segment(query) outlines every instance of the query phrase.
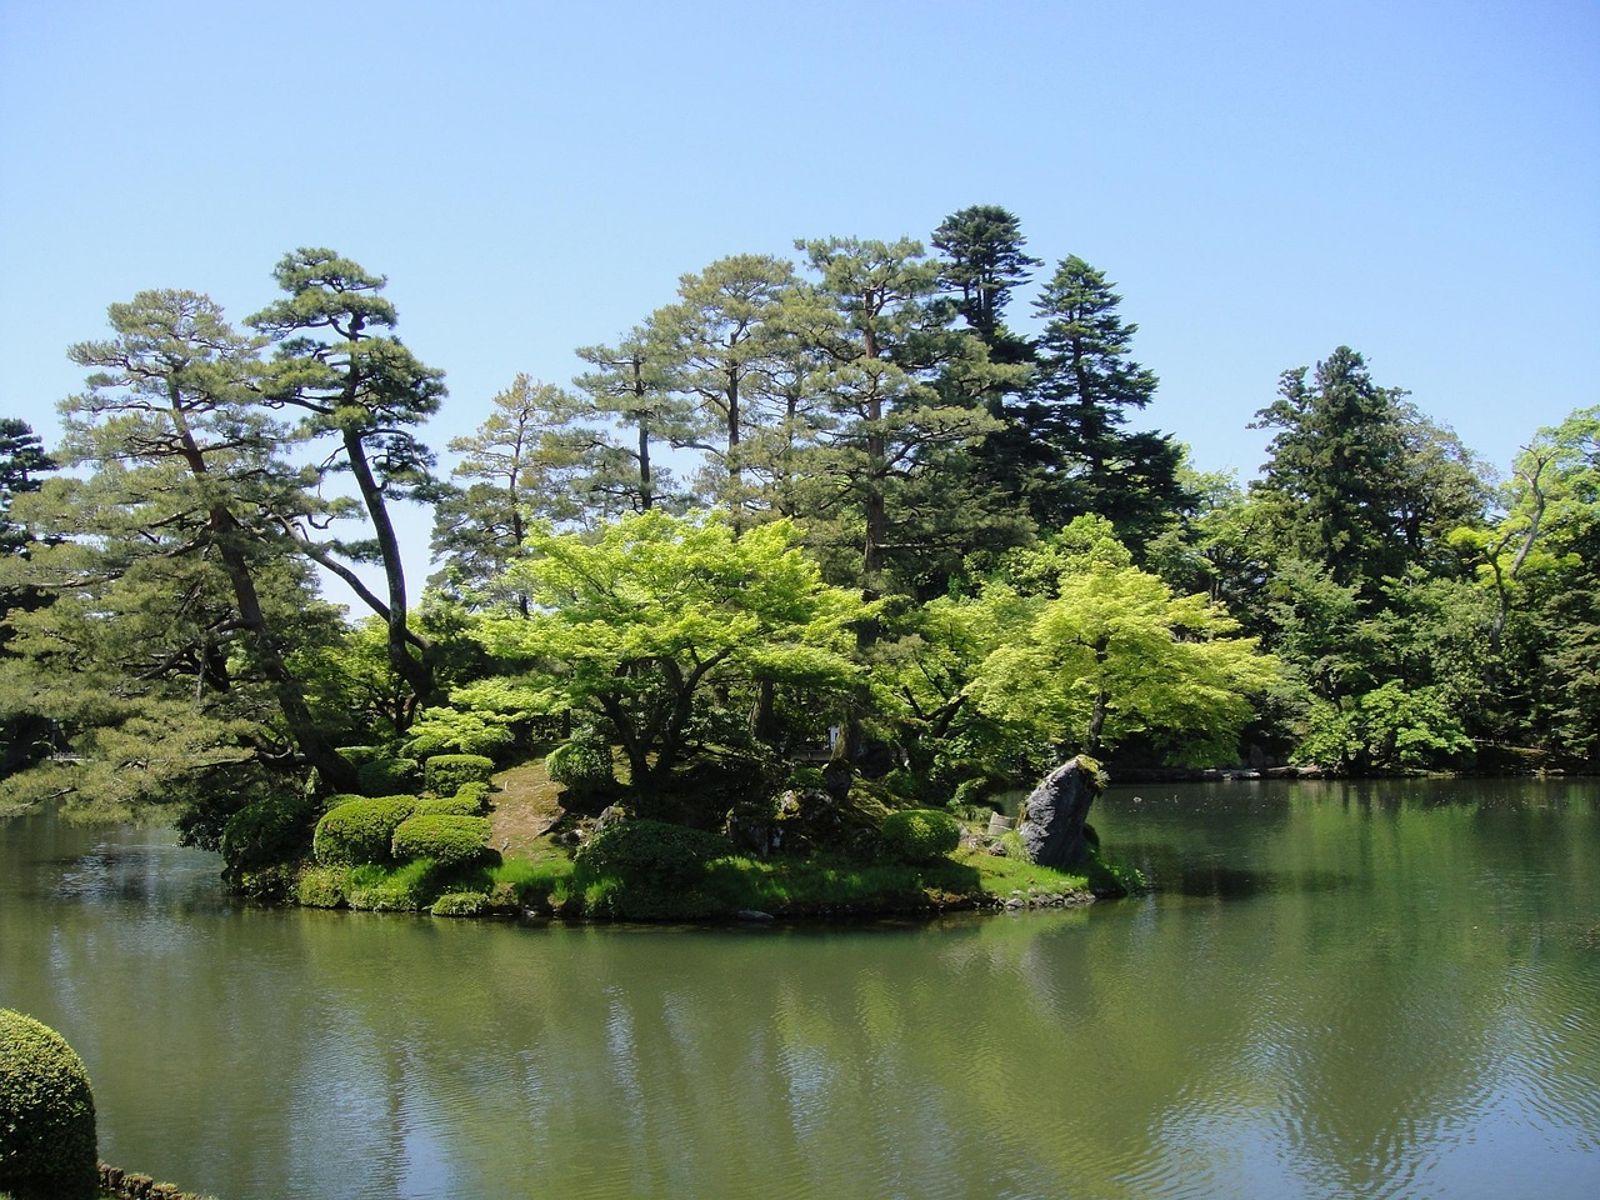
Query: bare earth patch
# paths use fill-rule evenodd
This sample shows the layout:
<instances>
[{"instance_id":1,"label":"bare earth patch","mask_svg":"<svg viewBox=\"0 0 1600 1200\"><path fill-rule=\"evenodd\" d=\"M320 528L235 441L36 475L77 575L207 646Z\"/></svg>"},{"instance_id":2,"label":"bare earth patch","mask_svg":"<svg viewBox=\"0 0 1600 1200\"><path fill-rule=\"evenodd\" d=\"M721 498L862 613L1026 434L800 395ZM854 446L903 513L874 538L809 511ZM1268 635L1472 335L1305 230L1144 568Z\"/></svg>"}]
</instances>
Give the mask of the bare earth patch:
<instances>
[{"instance_id":1,"label":"bare earth patch","mask_svg":"<svg viewBox=\"0 0 1600 1200\"><path fill-rule=\"evenodd\" d=\"M528 855L533 849L535 841L548 831L562 815L560 796L564 789L550 780L542 758L507 769L493 776L493 783L499 789L491 797L494 808L491 814L491 845L503 854Z\"/></svg>"}]
</instances>

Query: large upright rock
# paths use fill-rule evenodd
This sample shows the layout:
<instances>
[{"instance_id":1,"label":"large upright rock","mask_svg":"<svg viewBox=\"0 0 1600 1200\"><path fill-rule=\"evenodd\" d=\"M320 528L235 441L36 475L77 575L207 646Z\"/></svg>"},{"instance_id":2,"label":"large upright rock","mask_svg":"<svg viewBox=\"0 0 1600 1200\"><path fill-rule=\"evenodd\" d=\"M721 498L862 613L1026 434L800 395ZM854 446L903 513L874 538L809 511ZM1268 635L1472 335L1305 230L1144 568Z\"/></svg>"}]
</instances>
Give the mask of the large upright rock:
<instances>
[{"instance_id":1,"label":"large upright rock","mask_svg":"<svg viewBox=\"0 0 1600 1200\"><path fill-rule=\"evenodd\" d=\"M1103 781L1096 763L1079 755L1058 767L1040 783L1026 799L1019 822L1018 831L1026 855L1033 863L1064 870L1080 862L1087 852L1084 824L1093 799L1102 791Z\"/></svg>"}]
</instances>

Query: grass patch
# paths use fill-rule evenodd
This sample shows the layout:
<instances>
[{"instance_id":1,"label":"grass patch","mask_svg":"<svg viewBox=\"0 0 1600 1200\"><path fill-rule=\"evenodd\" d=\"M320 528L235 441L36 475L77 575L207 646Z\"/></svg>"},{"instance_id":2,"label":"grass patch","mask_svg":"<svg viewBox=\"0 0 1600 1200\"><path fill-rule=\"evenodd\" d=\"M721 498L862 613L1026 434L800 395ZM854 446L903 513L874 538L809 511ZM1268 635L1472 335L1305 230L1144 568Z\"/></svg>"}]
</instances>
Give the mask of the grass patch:
<instances>
[{"instance_id":1,"label":"grass patch","mask_svg":"<svg viewBox=\"0 0 1600 1200\"><path fill-rule=\"evenodd\" d=\"M420 859L390 870L376 864L362 865L349 869L347 901L351 908L374 911L416 911L429 907L442 889L441 874L433 860Z\"/></svg>"},{"instance_id":2,"label":"grass patch","mask_svg":"<svg viewBox=\"0 0 1600 1200\"><path fill-rule=\"evenodd\" d=\"M489 886L489 895L498 905L513 904L522 907L556 906L567 901L567 885L574 871L574 863L558 848L544 842L542 853L536 848L534 857L510 857L485 872Z\"/></svg>"}]
</instances>

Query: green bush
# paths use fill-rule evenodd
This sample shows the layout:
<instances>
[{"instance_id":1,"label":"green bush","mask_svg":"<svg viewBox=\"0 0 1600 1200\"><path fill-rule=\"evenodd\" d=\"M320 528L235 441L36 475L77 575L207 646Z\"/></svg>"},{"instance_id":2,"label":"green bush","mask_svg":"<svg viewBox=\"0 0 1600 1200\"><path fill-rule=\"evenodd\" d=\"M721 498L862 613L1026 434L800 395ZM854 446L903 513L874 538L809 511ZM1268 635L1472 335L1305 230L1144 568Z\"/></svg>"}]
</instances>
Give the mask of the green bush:
<instances>
[{"instance_id":1,"label":"green bush","mask_svg":"<svg viewBox=\"0 0 1600 1200\"><path fill-rule=\"evenodd\" d=\"M796 767L789 775L787 786L793 789L824 789L826 785L824 773L819 767Z\"/></svg>"},{"instance_id":2,"label":"green bush","mask_svg":"<svg viewBox=\"0 0 1600 1200\"><path fill-rule=\"evenodd\" d=\"M298 858L309 848L317 804L301 795L279 795L255 801L231 816L224 826L220 846L221 853L230 876Z\"/></svg>"},{"instance_id":3,"label":"green bush","mask_svg":"<svg viewBox=\"0 0 1600 1200\"><path fill-rule=\"evenodd\" d=\"M953 809L981 804L994 789L990 781L986 778L965 779L955 788L948 805Z\"/></svg>"},{"instance_id":4,"label":"green bush","mask_svg":"<svg viewBox=\"0 0 1600 1200\"><path fill-rule=\"evenodd\" d=\"M433 915L444 917L468 917L482 915L490 909L489 898L481 892L458 892L444 893L435 901L430 910Z\"/></svg>"},{"instance_id":5,"label":"green bush","mask_svg":"<svg viewBox=\"0 0 1600 1200\"><path fill-rule=\"evenodd\" d=\"M480 817L445 815L413 816L399 824L393 833L392 852L397 860L431 859L445 869L471 864L484 858L490 835L489 820Z\"/></svg>"},{"instance_id":6,"label":"green bush","mask_svg":"<svg viewBox=\"0 0 1600 1200\"><path fill-rule=\"evenodd\" d=\"M615 782L611 751L605 739L592 729L581 729L566 742L551 752L546 759L546 767L551 781L579 791L591 791L611 787Z\"/></svg>"},{"instance_id":7,"label":"green bush","mask_svg":"<svg viewBox=\"0 0 1600 1200\"><path fill-rule=\"evenodd\" d=\"M319 908L339 908L348 902L348 869L341 866L318 866L306 870L300 877L296 885L295 898L303 906Z\"/></svg>"},{"instance_id":8,"label":"green bush","mask_svg":"<svg viewBox=\"0 0 1600 1200\"><path fill-rule=\"evenodd\" d=\"M377 759L389 756L381 747L364 745L337 747L336 752L353 766L358 768Z\"/></svg>"},{"instance_id":9,"label":"green bush","mask_svg":"<svg viewBox=\"0 0 1600 1200\"><path fill-rule=\"evenodd\" d=\"M481 816L483 811L482 806L476 798L470 795L458 794L452 797L427 798L418 802L414 816L463 816L474 817Z\"/></svg>"},{"instance_id":10,"label":"green bush","mask_svg":"<svg viewBox=\"0 0 1600 1200\"><path fill-rule=\"evenodd\" d=\"M395 829L416 811L417 799L410 797L390 796L349 801L329 811L318 823L314 838L315 855L320 864L350 865L387 862L390 857L390 847Z\"/></svg>"},{"instance_id":11,"label":"green bush","mask_svg":"<svg viewBox=\"0 0 1600 1200\"><path fill-rule=\"evenodd\" d=\"M484 783L468 783L460 786L456 792L456 799L469 798L478 805L478 815L486 814L490 806L491 785Z\"/></svg>"},{"instance_id":12,"label":"green bush","mask_svg":"<svg viewBox=\"0 0 1600 1200\"><path fill-rule=\"evenodd\" d=\"M417 760L409 758L380 758L364 764L357 768L358 783L362 794L369 796L381 796L416 790L421 780L421 768Z\"/></svg>"},{"instance_id":13,"label":"green bush","mask_svg":"<svg viewBox=\"0 0 1600 1200\"><path fill-rule=\"evenodd\" d=\"M726 837L705 831L658 821L640 819L623 821L607 827L579 850L575 859L587 874L598 876L611 876L628 881L647 881L662 887L689 886L700 879L708 862L733 853L733 847Z\"/></svg>"},{"instance_id":14,"label":"green bush","mask_svg":"<svg viewBox=\"0 0 1600 1200\"><path fill-rule=\"evenodd\" d=\"M928 862L937 860L955 850L960 843L960 825L950 814L937 810L909 810L892 813L884 820L880 831L885 850L894 859L904 862Z\"/></svg>"},{"instance_id":15,"label":"green bush","mask_svg":"<svg viewBox=\"0 0 1600 1200\"><path fill-rule=\"evenodd\" d=\"M460 786L470 783L488 783L494 770L493 760L485 756L469 754L439 754L428 759L424 767L426 788L437 795L442 796L455 794Z\"/></svg>"},{"instance_id":16,"label":"green bush","mask_svg":"<svg viewBox=\"0 0 1600 1200\"><path fill-rule=\"evenodd\" d=\"M20 1200L92 1200L97 1194L97 1150L94 1103L87 1073L80 1058L57 1033L36 1020L9 1009L0 1009L0 1188Z\"/></svg>"}]
</instances>

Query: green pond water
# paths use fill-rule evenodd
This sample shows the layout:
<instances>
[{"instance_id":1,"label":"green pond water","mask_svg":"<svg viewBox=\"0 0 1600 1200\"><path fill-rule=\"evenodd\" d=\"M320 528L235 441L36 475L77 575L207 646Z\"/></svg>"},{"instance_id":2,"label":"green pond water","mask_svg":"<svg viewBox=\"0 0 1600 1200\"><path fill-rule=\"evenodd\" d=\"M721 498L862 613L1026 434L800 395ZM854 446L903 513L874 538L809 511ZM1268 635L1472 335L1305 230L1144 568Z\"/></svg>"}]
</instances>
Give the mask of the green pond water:
<instances>
[{"instance_id":1,"label":"green pond water","mask_svg":"<svg viewBox=\"0 0 1600 1200\"><path fill-rule=\"evenodd\" d=\"M1114 789L1093 814L1108 849L1145 866L1161 893L1080 910L862 926L690 928L539 926L241 907L220 895L216 860L150 830L76 828L45 817L0 824L0 1000L60 1029L89 1065L99 1109L102 1157L231 1200L388 1197L908 1197L1592 1197L1600 1195L1600 781L1156 785Z\"/></svg>"}]
</instances>

